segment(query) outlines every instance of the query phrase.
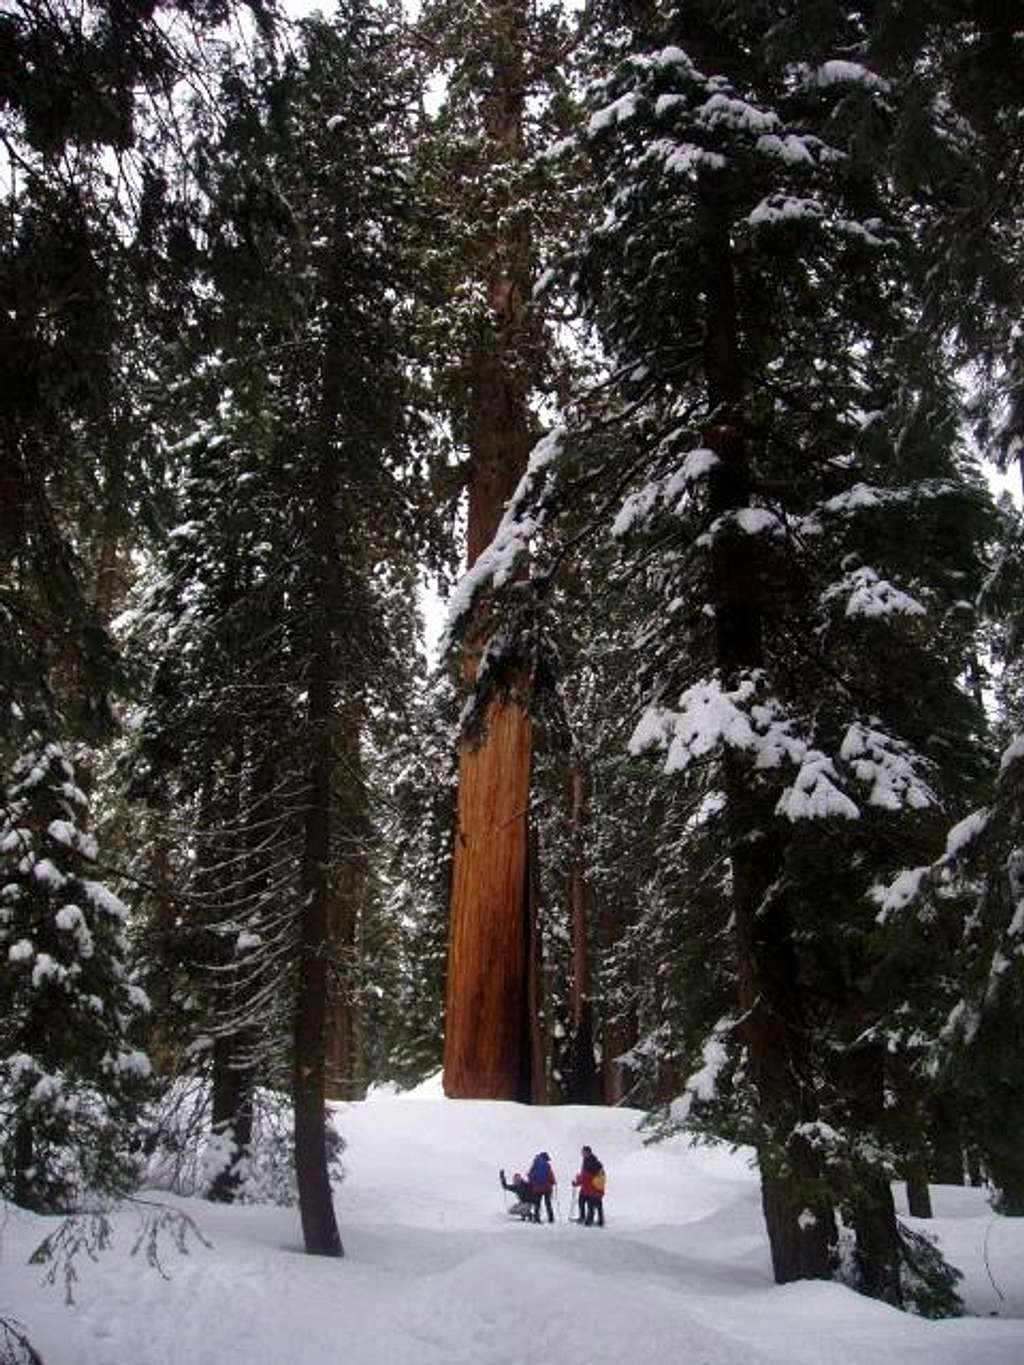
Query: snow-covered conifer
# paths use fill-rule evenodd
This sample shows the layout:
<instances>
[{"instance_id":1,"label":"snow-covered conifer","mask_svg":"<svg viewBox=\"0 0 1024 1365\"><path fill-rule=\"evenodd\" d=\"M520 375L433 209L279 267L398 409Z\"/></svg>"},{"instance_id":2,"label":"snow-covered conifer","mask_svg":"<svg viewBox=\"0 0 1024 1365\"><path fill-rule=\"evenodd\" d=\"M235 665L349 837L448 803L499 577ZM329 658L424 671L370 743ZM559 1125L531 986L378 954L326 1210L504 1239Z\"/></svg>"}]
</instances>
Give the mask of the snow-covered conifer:
<instances>
[{"instance_id":1,"label":"snow-covered conifer","mask_svg":"<svg viewBox=\"0 0 1024 1365\"><path fill-rule=\"evenodd\" d=\"M21 1205L41 1210L67 1209L91 1193L118 1194L130 1184L138 1117L151 1067L136 1041L137 1026L149 1008L145 993L133 983L126 962L126 907L94 873L98 846L87 828L88 802L77 782L75 764L60 742L33 734L5 778L0 826L0 977L5 1005L0 1026L0 1122L3 1193Z\"/></svg>"}]
</instances>

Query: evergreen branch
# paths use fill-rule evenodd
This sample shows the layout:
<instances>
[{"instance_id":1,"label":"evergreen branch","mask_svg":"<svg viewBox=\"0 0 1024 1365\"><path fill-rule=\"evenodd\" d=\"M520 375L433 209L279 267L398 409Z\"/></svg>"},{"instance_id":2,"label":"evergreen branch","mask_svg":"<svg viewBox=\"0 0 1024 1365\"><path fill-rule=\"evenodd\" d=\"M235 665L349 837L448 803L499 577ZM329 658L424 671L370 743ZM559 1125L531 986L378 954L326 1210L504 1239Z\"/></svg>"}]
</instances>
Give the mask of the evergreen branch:
<instances>
[{"instance_id":1,"label":"evergreen branch","mask_svg":"<svg viewBox=\"0 0 1024 1365\"><path fill-rule=\"evenodd\" d=\"M23 1325L15 1319L0 1316L0 1365L45 1365L44 1361L32 1345L24 1330Z\"/></svg>"}]
</instances>

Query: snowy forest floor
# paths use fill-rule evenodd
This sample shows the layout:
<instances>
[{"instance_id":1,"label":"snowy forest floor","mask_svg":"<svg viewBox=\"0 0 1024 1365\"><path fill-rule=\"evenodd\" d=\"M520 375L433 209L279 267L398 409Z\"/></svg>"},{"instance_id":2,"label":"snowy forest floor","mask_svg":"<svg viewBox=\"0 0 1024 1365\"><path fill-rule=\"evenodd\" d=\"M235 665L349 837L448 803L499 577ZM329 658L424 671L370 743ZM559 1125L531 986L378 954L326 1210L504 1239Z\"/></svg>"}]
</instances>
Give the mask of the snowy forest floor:
<instances>
[{"instance_id":1,"label":"snowy forest floor","mask_svg":"<svg viewBox=\"0 0 1024 1365\"><path fill-rule=\"evenodd\" d=\"M860 1297L838 1284L810 1283L779 1287L772 1284L755 1174L743 1152L691 1147L680 1139L645 1148L634 1111L448 1101L430 1084L409 1095L335 1106L347 1174L335 1197L347 1256L340 1262L306 1257L301 1250L297 1210L262 1206L226 1206L156 1195L195 1218L211 1247L191 1241L187 1257L169 1250L161 1259L167 1279L132 1250L139 1218L130 1208L114 1215L114 1244L94 1261L80 1256L72 1306L27 1257L57 1222L6 1208L0 1233L0 1315L18 1318L47 1365L486 1365L639 1365L662 1361L683 1365L998 1365L1024 1362L1024 1221L993 1217L979 1189L933 1188L936 1219L916 1225L938 1236L947 1257L965 1273L961 1292L971 1317L930 1323ZM541 1149L550 1151L560 1183L556 1225L533 1226L508 1216L497 1169L522 1170ZM608 1169L605 1230L570 1224L571 1180L583 1142L591 1144Z\"/></svg>"}]
</instances>

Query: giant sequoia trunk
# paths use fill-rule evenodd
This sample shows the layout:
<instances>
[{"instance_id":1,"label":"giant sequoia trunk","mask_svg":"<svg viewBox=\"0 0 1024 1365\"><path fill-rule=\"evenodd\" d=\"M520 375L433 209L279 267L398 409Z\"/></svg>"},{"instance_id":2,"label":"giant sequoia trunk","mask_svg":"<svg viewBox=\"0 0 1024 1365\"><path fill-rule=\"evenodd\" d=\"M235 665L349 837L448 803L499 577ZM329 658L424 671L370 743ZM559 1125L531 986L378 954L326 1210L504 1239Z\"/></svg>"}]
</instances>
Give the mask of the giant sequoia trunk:
<instances>
[{"instance_id":1,"label":"giant sequoia trunk","mask_svg":"<svg viewBox=\"0 0 1024 1365\"><path fill-rule=\"evenodd\" d=\"M444 1068L445 1092L454 1097L513 1099L529 1102L533 1096L529 1002L531 907L529 868L529 800L532 741L529 715L514 697L494 697L487 710L484 738L478 746L465 741L460 752L458 819L453 865Z\"/></svg>"},{"instance_id":2,"label":"giant sequoia trunk","mask_svg":"<svg viewBox=\"0 0 1024 1365\"><path fill-rule=\"evenodd\" d=\"M783 883L783 851L774 810L777 794L759 784L748 759L729 754L725 773L726 812L733 880L732 899L745 1039L764 1139L759 1145L763 1204L776 1282L829 1276L835 1231L832 1209L822 1195L818 1162L799 1127L817 1116L809 1044L798 977L791 914ZM727 212L719 205L717 186L706 177L703 188L707 256L709 260L705 362L709 403L717 420L705 438L720 460L710 475L710 511L713 519L750 505L750 462L739 416L742 386L733 261ZM715 540L712 561L712 591L715 603L717 663L726 686L764 665L762 596L751 536L720 530Z\"/></svg>"},{"instance_id":3,"label":"giant sequoia trunk","mask_svg":"<svg viewBox=\"0 0 1024 1365\"><path fill-rule=\"evenodd\" d=\"M532 759L532 731L524 677L490 698L479 733L462 738L459 756L459 789L451 891L444 1069L444 1090L451 1097L532 1100L534 1090L530 1018L531 920L529 806ZM496 227L487 287L493 331L470 362L467 560L470 566L490 541L525 466L532 438L520 347L525 333L523 283L509 272L508 257L523 257L522 242L510 244ZM519 159L524 83L521 46L522 4L494 4L494 22L505 38L496 37L489 82L484 129L499 158ZM468 686L474 681L486 630L477 622L464 646L463 677Z\"/></svg>"}]
</instances>

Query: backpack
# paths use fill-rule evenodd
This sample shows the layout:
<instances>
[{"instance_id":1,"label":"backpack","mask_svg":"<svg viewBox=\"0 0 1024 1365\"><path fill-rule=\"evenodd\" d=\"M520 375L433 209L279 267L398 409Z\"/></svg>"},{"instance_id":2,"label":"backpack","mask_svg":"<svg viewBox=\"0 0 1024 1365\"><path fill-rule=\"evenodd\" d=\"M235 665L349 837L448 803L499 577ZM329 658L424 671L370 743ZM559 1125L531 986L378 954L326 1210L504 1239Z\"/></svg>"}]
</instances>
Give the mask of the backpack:
<instances>
[{"instance_id":1,"label":"backpack","mask_svg":"<svg viewBox=\"0 0 1024 1365\"><path fill-rule=\"evenodd\" d=\"M554 1182L550 1163L538 1156L532 1164L527 1178L531 1187L535 1191L544 1191L550 1188Z\"/></svg>"},{"instance_id":2,"label":"backpack","mask_svg":"<svg viewBox=\"0 0 1024 1365\"><path fill-rule=\"evenodd\" d=\"M602 1168L592 1176L592 1186L596 1195L603 1196L605 1191L606 1178L604 1169Z\"/></svg>"}]
</instances>

